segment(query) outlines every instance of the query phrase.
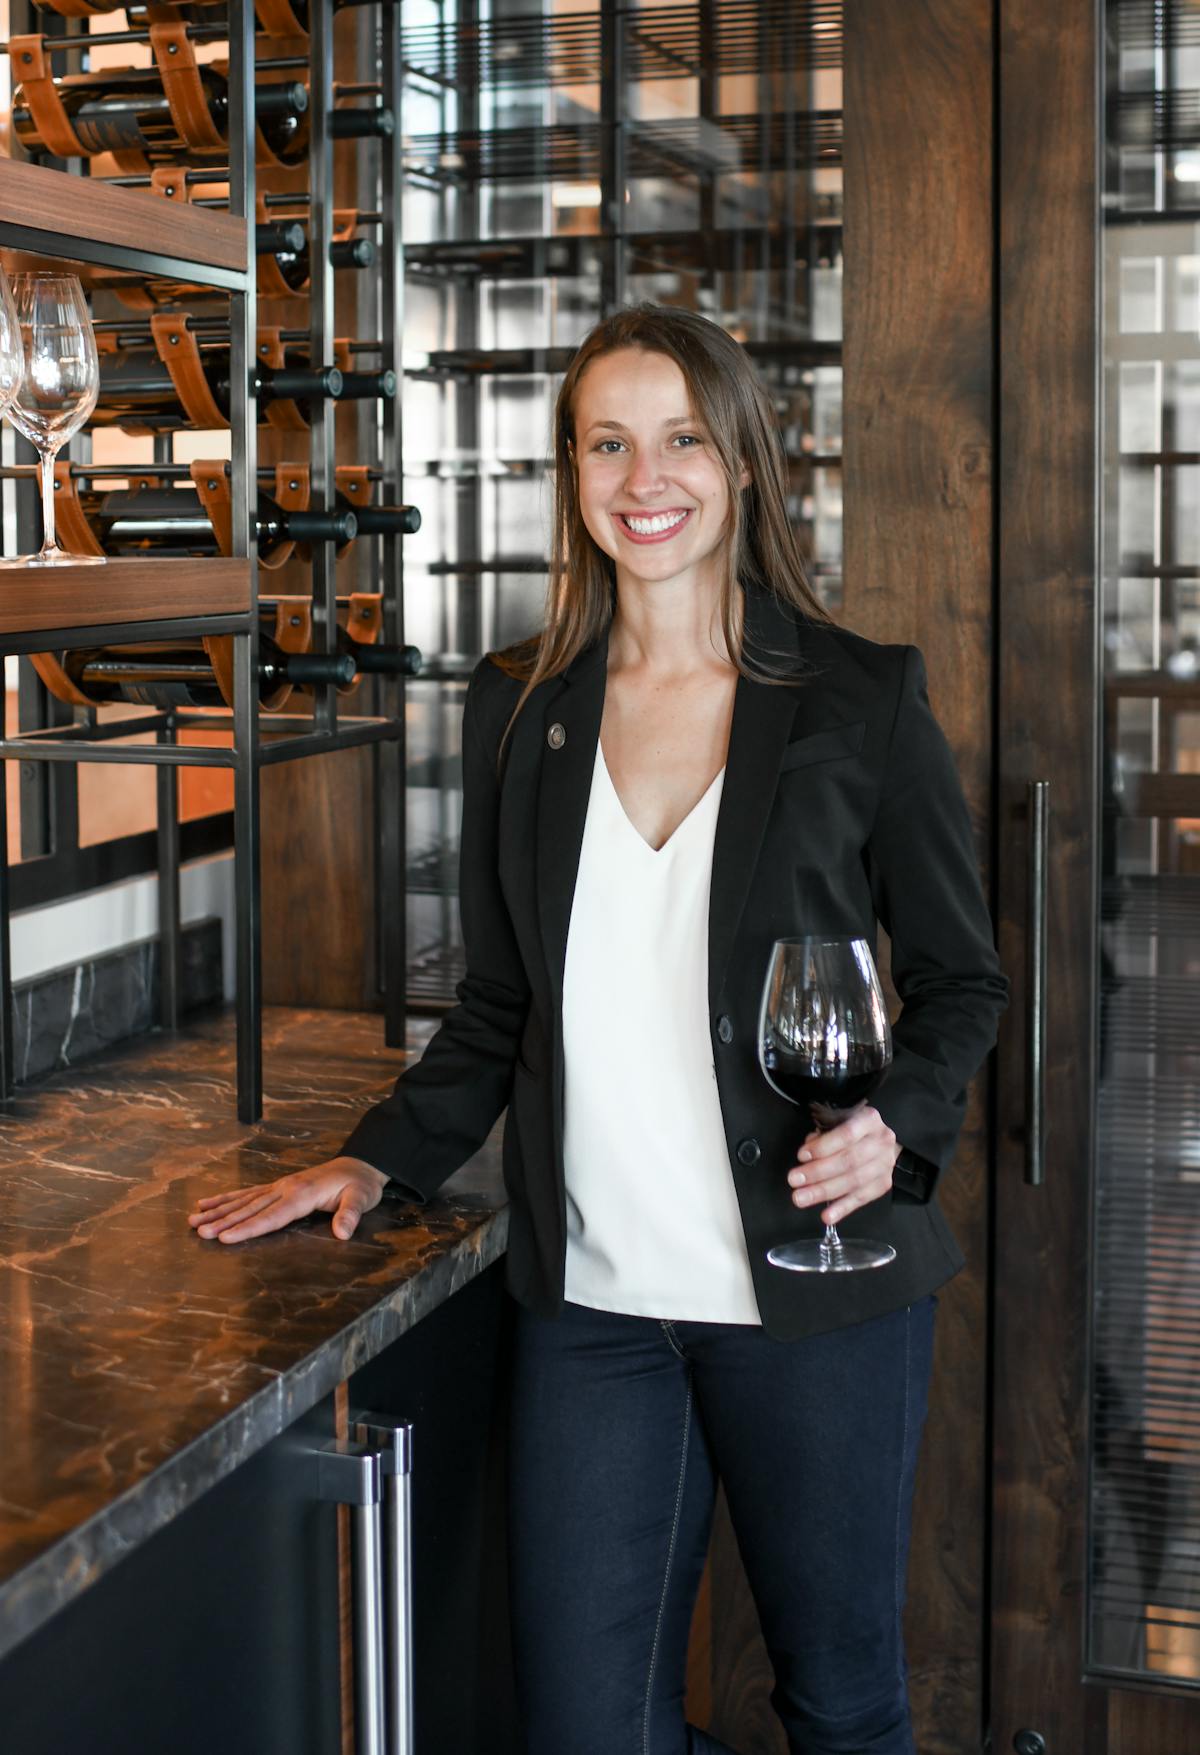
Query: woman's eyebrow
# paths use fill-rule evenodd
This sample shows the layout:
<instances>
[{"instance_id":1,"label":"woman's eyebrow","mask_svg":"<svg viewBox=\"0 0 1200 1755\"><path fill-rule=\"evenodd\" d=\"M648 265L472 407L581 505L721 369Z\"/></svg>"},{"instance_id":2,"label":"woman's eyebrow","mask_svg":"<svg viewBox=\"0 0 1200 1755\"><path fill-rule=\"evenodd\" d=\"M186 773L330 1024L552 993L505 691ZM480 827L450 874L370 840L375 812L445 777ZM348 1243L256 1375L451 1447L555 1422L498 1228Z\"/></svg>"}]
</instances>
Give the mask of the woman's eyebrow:
<instances>
[{"instance_id":1,"label":"woman's eyebrow","mask_svg":"<svg viewBox=\"0 0 1200 1755\"><path fill-rule=\"evenodd\" d=\"M594 420L584 428L584 432L590 432L596 429L602 429L625 433L629 430L621 422L614 420ZM682 426L696 426L701 425L692 414L669 418L661 423L665 429Z\"/></svg>"}]
</instances>

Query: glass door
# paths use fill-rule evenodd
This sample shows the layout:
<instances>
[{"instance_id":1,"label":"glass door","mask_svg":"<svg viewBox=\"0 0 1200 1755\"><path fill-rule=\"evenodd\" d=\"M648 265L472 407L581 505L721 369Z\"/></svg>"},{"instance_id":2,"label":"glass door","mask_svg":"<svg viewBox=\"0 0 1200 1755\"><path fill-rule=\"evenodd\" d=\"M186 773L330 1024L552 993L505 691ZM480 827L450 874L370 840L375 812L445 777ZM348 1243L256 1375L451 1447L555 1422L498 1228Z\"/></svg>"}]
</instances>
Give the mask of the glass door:
<instances>
[{"instance_id":1,"label":"glass door","mask_svg":"<svg viewBox=\"0 0 1200 1755\"><path fill-rule=\"evenodd\" d=\"M1001 7L1001 427L999 613L1002 952L1016 991L1001 1043L995 1204L991 1746L1025 1755L1182 1755L1200 1746L1200 10L1168 0L1101 0L1091 15L1043 24L1030 0Z\"/></svg>"}]
</instances>

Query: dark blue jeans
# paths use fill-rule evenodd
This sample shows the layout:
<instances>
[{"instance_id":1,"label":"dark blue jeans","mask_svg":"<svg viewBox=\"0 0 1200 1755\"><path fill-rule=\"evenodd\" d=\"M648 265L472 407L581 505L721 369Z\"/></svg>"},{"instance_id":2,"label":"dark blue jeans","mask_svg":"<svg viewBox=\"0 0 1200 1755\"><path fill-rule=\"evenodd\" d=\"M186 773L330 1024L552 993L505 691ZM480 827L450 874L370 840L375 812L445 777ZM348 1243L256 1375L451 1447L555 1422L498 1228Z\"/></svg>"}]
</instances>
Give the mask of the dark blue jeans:
<instances>
[{"instance_id":1,"label":"dark blue jeans","mask_svg":"<svg viewBox=\"0 0 1200 1755\"><path fill-rule=\"evenodd\" d=\"M793 1751L811 1755L913 1755L901 1624L914 1478L930 1373L935 1297L882 1317L796 1342L775 1341L757 1327L615 1315L570 1304L556 1321L516 1312L510 1461L510 1570L517 1691L528 1755L729 1755L728 1746L686 1723L683 1708L688 1631L707 1549L717 1477L721 1480L776 1677L772 1700Z\"/></svg>"}]
</instances>

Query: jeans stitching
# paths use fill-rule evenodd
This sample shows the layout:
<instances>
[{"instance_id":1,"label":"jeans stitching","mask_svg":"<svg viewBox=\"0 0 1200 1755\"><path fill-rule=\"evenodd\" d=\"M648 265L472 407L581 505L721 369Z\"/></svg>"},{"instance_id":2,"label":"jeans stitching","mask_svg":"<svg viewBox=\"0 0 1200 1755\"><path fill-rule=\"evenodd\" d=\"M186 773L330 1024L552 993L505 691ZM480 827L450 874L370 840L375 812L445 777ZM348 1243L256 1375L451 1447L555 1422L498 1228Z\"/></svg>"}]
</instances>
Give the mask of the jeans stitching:
<instances>
[{"instance_id":1,"label":"jeans stitching","mask_svg":"<svg viewBox=\"0 0 1200 1755\"><path fill-rule=\"evenodd\" d=\"M911 1320L912 1310L910 1305L905 1312L905 1349L904 1416L900 1465L898 1478L895 1535L895 1569L894 1608L897 1642L897 1673L903 1681L903 1665L901 1659L901 1521L907 1460L911 1391Z\"/></svg>"},{"instance_id":2,"label":"jeans stitching","mask_svg":"<svg viewBox=\"0 0 1200 1755\"><path fill-rule=\"evenodd\" d=\"M656 1663L681 1515L687 1464L692 1407L692 1387L690 1377L687 1383L681 1455L676 1501L665 1569L663 1585L648 1672L643 1724L643 1755L649 1755L650 1710Z\"/></svg>"},{"instance_id":3,"label":"jeans stitching","mask_svg":"<svg viewBox=\"0 0 1200 1755\"><path fill-rule=\"evenodd\" d=\"M660 1325L669 1344L678 1357L686 1360L686 1355L678 1343L678 1339L674 1331L672 1322L668 1319L659 1319Z\"/></svg>"}]
</instances>

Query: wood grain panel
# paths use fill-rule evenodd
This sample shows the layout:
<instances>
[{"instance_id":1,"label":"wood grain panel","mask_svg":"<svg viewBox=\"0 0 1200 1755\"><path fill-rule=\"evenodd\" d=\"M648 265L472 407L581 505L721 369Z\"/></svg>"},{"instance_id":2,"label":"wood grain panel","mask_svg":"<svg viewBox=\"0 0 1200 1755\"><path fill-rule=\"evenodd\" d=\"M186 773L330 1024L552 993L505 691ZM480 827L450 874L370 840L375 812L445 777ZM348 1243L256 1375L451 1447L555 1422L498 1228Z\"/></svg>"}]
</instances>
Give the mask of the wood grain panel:
<instances>
[{"instance_id":1,"label":"wood grain panel","mask_svg":"<svg viewBox=\"0 0 1200 1755\"><path fill-rule=\"evenodd\" d=\"M1097 1751L1097 1755L1189 1755L1200 1746L1200 1697L1153 1695L1145 1691L1112 1689L1108 1695L1107 1751ZM1088 1755L1092 1755L1093 1744L1088 1742Z\"/></svg>"},{"instance_id":2,"label":"wood grain panel","mask_svg":"<svg viewBox=\"0 0 1200 1755\"><path fill-rule=\"evenodd\" d=\"M46 234L48 251L60 233L117 249L146 251L243 274L248 264L247 222L218 211L195 207L138 190L108 186L98 179L85 178L7 158L0 158L0 226L19 226Z\"/></svg>"},{"instance_id":3,"label":"wood grain panel","mask_svg":"<svg viewBox=\"0 0 1200 1755\"><path fill-rule=\"evenodd\" d=\"M237 558L111 559L104 567L92 566L0 571L0 635L161 619L248 612L250 596L249 562Z\"/></svg>"},{"instance_id":4,"label":"wood grain panel","mask_svg":"<svg viewBox=\"0 0 1200 1755\"><path fill-rule=\"evenodd\" d=\"M261 859L263 893L262 950L264 1003L359 1010L363 992L373 992L374 922L374 876L371 749L364 746L263 768L260 779L262 824Z\"/></svg>"},{"instance_id":5,"label":"wood grain panel","mask_svg":"<svg viewBox=\"0 0 1200 1755\"><path fill-rule=\"evenodd\" d=\"M1103 1728L1090 1721L1080 1682L1084 1598L1085 1350L1092 1128L1093 886L1097 799L1094 771L1096 397L1096 8L1049 9L1039 0L1005 0L999 9L1000 446L999 483L1001 954L1015 987L999 1050L995 1257L992 1723L994 1748L1007 1751L1018 1728L1039 1731L1050 1751L1104 1755ZM1024 1183L1028 827L1025 790L1033 778L1050 781L1048 1158L1046 1186L1033 1190Z\"/></svg>"},{"instance_id":6,"label":"wood grain panel","mask_svg":"<svg viewBox=\"0 0 1200 1755\"><path fill-rule=\"evenodd\" d=\"M954 751L971 813L985 886L990 878L993 792L992 677L993 611L993 10L986 0L851 0L846 9L845 172L845 587L843 621L874 639L916 643L926 658L932 705ZM941 1293L931 1404L918 1480L906 1626L916 1740L924 1755L958 1755L980 1746L983 1704L984 1520L986 1501L986 1344L988 1164L985 1076L976 1081L954 1166L941 1185L940 1202L967 1258L967 1269Z\"/></svg>"}]
</instances>

